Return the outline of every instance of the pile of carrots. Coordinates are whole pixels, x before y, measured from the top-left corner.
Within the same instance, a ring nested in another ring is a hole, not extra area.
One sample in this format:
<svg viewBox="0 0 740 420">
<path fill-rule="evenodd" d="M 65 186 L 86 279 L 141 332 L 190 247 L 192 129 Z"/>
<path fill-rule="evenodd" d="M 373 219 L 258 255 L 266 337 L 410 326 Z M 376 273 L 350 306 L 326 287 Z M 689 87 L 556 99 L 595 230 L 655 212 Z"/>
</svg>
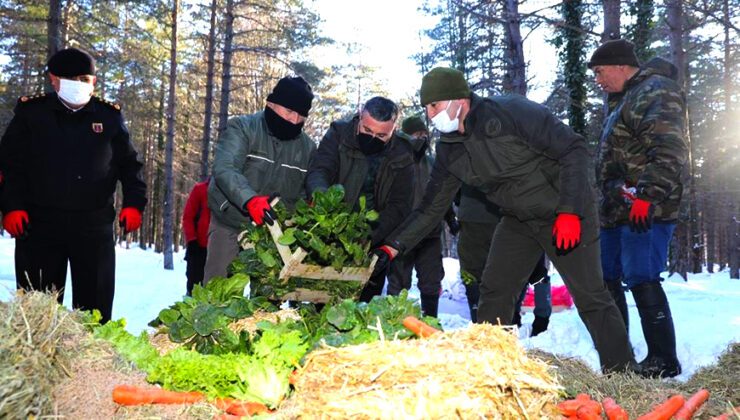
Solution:
<svg viewBox="0 0 740 420">
<path fill-rule="evenodd" d="M 575 399 L 566 400 L 556 406 L 565 419 L 596 420 L 602 419 L 602 411 L 608 420 L 628 420 L 630 415 L 611 398 L 606 398 L 600 403 L 592 399 L 587 394 L 578 394 Z M 700 406 L 704 404 L 709 398 L 709 391 L 701 389 L 687 400 L 682 395 L 674 395 L 655 407 L 649 412 L 637 418 L 637 420 L 690 420 Z"/>
<path fill-rule="evenodd" d="M 131 406 L 149 404 L 191 404 L 205 401 L 205 396 L 198 392 L 182 392 L 170 391 L 155 387 L 140 387 L 129 385 L 117 385 L 114 389 L 112 394 L 114 402 L 121 405 Z M 222 398 L 211 401 L 211 404 L 224 411 L 226 415 L 221 417 L 223 420 L 258 414 L 271 413 L 270 409 L 262 403 L 242 401 L 228 398 Z"/>
</svg>

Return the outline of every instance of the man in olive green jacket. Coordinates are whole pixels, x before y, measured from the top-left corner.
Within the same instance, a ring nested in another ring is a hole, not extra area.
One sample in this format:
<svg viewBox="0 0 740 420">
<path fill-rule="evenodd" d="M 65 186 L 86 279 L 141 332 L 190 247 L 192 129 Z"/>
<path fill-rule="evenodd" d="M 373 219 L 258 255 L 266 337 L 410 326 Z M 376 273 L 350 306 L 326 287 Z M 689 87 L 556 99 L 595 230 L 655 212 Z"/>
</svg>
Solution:
<svg viewBox="0 0 740 420">
<path fill-rule="evenodd" d="M 622 39 L 604 42 L 594 53 L 588 65 L 594 72 L 598 84 L 617 101 L 610 101 L 613 108 L 605 123 L 599 147 L 598 184 L 601 190 L 601 258 L 605 280 L 628 326 L 628 314 L 623 282 L 632 293 L 639 313 L 649 353 L 639 366 L 645 376 L 673 377 L 681 373 L 681 366 L 677 357 L 675 331 L 668 300 L 662 287 L 660 273 L 665 270 L 669 244 L 678 218 L 680 201 L 683 193 L 682 175 L 688 160 L 688 145 L 684 136 L 686 111 L 684 95 L 677 81 L 677 68 L 665 60 L 656 57 L 640 67 L 632 43 Z"/>
<path fill-rule="evenodd" d="M 237 236 L 244 224 L 252 222 L 258 225 L 273 222 L 274 216 L 269 202 L 273 195 L 279 195 L 289 209 L 304 195 L 303 184 L 310 157 L 316 149 L 316 145 L 302 130 L 313 99 L 311 87 L 300 77 L 285 77 L 280 80 L 267 98 L 267 103 L 264 111 L 230 119 L 226 128 L 219 137 L 216 147 L 212 178 L 208 190 L 208 203 L 211 210 L 211 220 L 209 228 L 207 257 L 204 278 L 205 282 L 215 276 L 226 276 L 228 266 L 240 251 Z"/>
<path fill-rule="evenodd" d="M 544 250 L 561 274 L 575 301 L 580 316 L 592 337 L 604 371 L 627 370 L 635 364 L 622 318 L 603 282 L 599 261 L 598 222 L 593 191 L 589 183 L 590 159 L 585 140 L 556 118 L 544 107 L 517 95 L 484 99 L 472 93 L 461 72 L 448 68 L 435 68 L 423 77 L 420 100 L 436 128 L 444 133 L 437 148 L 437 157 L 424 201 L 385 246 L 391 254 L 411 248 L 437 224 L 463 183 L 484 192 L 489 200 L 500 206 L 502 218 L 495 232 L 480 287 L 479 322 L 511 324 L 516 300 Z"/>
<path fill-rule="evenodd" d="M 360 114 L 348 120 L 333 122 L 321 141 L 317 152 L 311 161 L 306 179 L 306 190 L 309 196 L 315 191 L 321 191 L 335 184 L 341 184 L 345 190 L 345 201 L 352 206 L 358 206 L 360 196 L 365 196 L 367 208 L 376 210 L 379 214 L 378 222 L 372 224 L 371 243 L 374 248 L 383 243 L 388 235 L 393 232 L 410 212 L 413 198 L 412 184 L 414 178 L 411 146 L 408 142 L 399 138 L 395 126 L 398 110 L 397 106 L 387 98 L 373 97 L 365 103 Z M 360 300 L 367 302 L 374 296 L 381 294 L 385 281 L 387 267 L 377 268 L 361 293 Z"/>
</svg>

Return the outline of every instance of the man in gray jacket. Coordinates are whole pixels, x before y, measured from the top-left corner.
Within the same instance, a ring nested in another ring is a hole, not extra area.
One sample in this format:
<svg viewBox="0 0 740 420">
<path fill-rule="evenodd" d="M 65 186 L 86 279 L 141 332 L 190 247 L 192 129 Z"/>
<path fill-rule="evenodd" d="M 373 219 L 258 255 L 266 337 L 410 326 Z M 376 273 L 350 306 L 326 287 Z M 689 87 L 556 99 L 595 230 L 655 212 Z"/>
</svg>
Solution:
<svg viewBox="0 0 740 420">
<path fill-rule="evenodd" d="M 211 219 L 208 236 L 208 254 L 205 267 L 204 282 L 215 276 L 226 276 L 228 266 L 239 252 L 237 236 L 243 225 L 250 222 L 257 224 L 272 223 L 275 217 L 270 206 L 270 199 L 277 194 L 290 209 L 303 194 L 303 184 L 310 157 L 316 149 L 316 145 L 302 130 L 311 105 L 313 94 L 311 88 L 301 77 L 285 77 L 280 79 L 267 99 L 265 110 L 249 115 L 231 118 L 220 136 L 216 147 L 212 178 L 208 190 L 208 203 L 211 210 Z"/>
</svg>

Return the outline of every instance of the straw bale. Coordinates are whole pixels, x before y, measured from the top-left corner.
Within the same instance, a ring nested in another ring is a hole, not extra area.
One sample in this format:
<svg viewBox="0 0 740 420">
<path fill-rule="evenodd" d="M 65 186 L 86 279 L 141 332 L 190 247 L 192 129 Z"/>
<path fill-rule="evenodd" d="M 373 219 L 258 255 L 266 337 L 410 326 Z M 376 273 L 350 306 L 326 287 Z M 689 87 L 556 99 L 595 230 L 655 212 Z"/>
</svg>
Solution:
<svg viewBox="0 0 740 420">
<path fill-rule="evenodd" d="M 448 418 L 535 419 L 557 417 L 555 406 L 561 388 L 556 379 L 550 376 L 547 363 L 528 357 L 509 328 L 484 324 L 475 324 L 466 329 L 438 334 L 427 339 L 399 341 L 384 341 L 340 348 L 326 348 L 310 353 L 297 378 L 295 395 L 278 410 L 281 417 L 293 418 L 424 419 Z"/>
</svg>

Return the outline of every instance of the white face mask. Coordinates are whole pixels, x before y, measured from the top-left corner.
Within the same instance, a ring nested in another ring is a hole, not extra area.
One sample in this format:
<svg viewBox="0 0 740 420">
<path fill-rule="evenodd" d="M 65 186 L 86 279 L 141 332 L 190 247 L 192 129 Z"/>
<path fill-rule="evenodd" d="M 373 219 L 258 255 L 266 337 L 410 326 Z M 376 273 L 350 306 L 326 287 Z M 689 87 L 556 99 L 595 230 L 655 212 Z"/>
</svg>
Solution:
<svg viewBox="0 0 740 420">
<path fill-rule="evenodd" d="M 60 98 L 69 104 L 75 106 L 79 106 L 87 104 L 90 100 L 94 87 L 92 84 L 68 79 L 60 79 L 60 88 L 58 94 Z"/>
<path fill-rule="evenodd" d="M 450 100 L 447 105 L 444 111 L 440 112 L 432 118 L 431 122 L 437 130 L 443 133 L 450 133 L 458 130 L 459 124 L 459 115 L 461 111 L 461 107 L 459 107 L 456 114 L 454 119 L 450 119 L 450 118 L 447 112 L 452 102 Z"/>
</svg>

